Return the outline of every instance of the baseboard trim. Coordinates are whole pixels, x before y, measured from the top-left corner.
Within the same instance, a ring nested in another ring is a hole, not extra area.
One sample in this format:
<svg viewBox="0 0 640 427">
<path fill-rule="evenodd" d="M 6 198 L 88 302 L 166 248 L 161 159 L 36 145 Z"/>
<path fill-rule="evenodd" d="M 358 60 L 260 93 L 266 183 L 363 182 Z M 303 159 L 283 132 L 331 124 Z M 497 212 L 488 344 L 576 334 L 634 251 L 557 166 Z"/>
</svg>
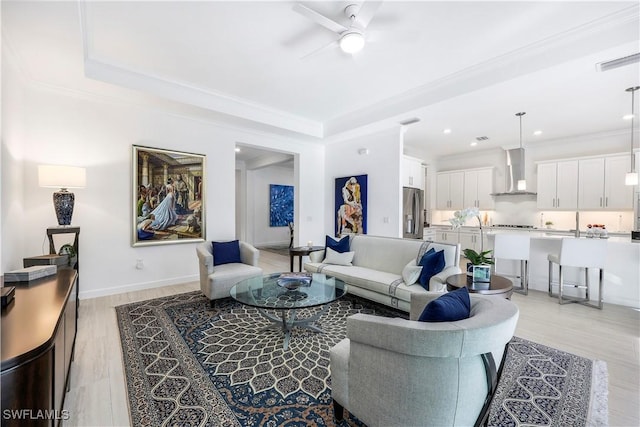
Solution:
<svg viewBox="0 0 640 427">
<path fill-rule="evenodd" d="M 98 289 L 94 290 L 80 291 L 78 298 L 81 300 L 113 295 L 134 291 L 142 290 L 192 282 L 200 280 L 198 275 L 192 275 L 190 276 L 185 276 L 172 278 L 158 281 L 146 282 L 132 284 L 120 286 Z"/>
</svg>

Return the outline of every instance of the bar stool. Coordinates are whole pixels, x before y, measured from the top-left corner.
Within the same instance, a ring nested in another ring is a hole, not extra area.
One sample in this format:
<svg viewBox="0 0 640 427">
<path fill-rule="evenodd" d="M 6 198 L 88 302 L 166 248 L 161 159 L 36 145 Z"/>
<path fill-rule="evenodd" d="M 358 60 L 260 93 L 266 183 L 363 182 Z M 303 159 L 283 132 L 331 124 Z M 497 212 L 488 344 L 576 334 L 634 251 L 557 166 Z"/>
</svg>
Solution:
<svg viewBox="0 0 640 427">
<path fill-rule="evenodd" d="M 528 293 L 529 273 L 528 262 L 530 258 L 530 235 L 520 234 L 501 233 L 495 235 L 494 244 L 494 272 L 503 276 L 512 277 L 520 280 L 520 287 L 514 287 L 512 291 L 527 295 Z M 498 264 L 497 259 L 520 261 L 520 266 L 519 275 L 509 275 L 498 273 L 497 268 Z"/>
<path fill-rule="evenodd" d="M 553 263 L 558 264 L 559 268 L 559 275 L 558 284 L 559 290 L 558 295 L 560 304 L 573 303 L 577 303 L 595 308 L 602 309 L 603 305 L 602 291 L 603 287 L 604 266 L 606 261 L 607 247 L 607 241 L 599 239 L 562 238 L 561 242 L 561 246 L 559 254 L 548 254 L 549 268 L 549 296 L 554 296 L 552 293 L 552 285 Z M 585 269 L 585 284 L 565 284 L 563 277 L 563 267 L 576 267 Z M 590 303 L 589 294 L 589 268 L 595 268 L 599 269 L 599 286 L 598 305 Z M 585 289 L 585 298 L 579 298 L 563 296 L 563 286 L 568 286 Z"/>
</svg>

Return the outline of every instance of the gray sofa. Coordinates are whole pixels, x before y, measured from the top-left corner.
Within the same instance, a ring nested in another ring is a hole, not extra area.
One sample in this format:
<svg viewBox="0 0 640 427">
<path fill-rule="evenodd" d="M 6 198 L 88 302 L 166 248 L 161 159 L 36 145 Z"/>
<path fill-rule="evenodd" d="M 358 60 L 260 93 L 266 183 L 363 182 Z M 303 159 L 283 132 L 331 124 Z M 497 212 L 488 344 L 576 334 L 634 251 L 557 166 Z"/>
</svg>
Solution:
<svg viewBox="0 0 640 427">
<path fill-rule="evenodd" d="M 258 267 L 259 251 L 247 242 L 239 241 L 241 263 L 231 263 L 214 266 L 214 259 L 212 251 L 212 242 L 205 242 L 201 243 L 196 246 L 196 251 L 199 263 L 200 281 L 200 286 L 202 291 L 210 301 L 212 308 L 214 305 L 214 300 L 229 297 L 231 288 L 240 281 L 253 277 L 262 276 L 262 269 Z"/>
<path fill-rule="evenodd" d="M 460 258 L 460 245 L 410 239 L 404 239 L 364 235 L 351 235 L 350 240 L 350 251 L 354 252 L 352 266 L 326 264 L 322 263 L 325 257 L 325 251 L 311 252 L 310 261 L 304 264 L 304 269 L 309 272 L 319 272 L 339 278 L 349 285 L 348 292 L 355 295 L 409 312 L 412 294 L 431 294 L 440 295 L 446 291 L 445 279 L 451 275 L 462 273 L 458 266 Z M 443 271 L 431 278 L 428 292 L 419 283 L 408 286 L 402 280 L 402 270 L 407 264 L 418 257 L 419 251 L 425 251 L 432 247 L 437 251 L 445 250 L 445 267 Z"/>
<path fill-rule="evenodd" d="M 470 426 L 485 420 L 491 397 L 495 391 L 506 345 L 514 334 L 519 313 L 517 306 L 507 299 L 471 294 L 471 317 L 460 321 L 430 323 L 416 321 L 425 306 L 435 295 L 412 294 L 410 320 L 361 314 L 350 316 L 347 320 L 347 337 L 331 349 L 330 358 L 332 394 L 336 419 L 341 420 L 345 408 L 368 426 Z"/>
</svg>

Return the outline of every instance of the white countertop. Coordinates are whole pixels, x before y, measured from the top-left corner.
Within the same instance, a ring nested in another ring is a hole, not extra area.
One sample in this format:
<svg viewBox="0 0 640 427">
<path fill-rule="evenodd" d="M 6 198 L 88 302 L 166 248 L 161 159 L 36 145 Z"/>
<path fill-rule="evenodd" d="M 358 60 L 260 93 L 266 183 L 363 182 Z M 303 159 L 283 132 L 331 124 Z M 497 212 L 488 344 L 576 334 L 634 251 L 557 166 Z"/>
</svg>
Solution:
<svg viewBox="0 0 640 427">
<path fill-rule="evenodd" d="M 522 228 L 502 227 L 488 226 L 481 229 L 489 236 L 495 234 L 505 232 L 529 232 L 532 238 L 543 238 L 556 239 L 566 237 L 574 237 L 574 230 L 568 230 L 540 228 Z M 631 232 L 608 232 L 608 240 L 618 242 L 627 242 L 631 243 Z M 424 229 L 427 233 L 429 229 L 438 230 L 453 230 L 452 225 L 438 224 L 432 224 L 431 226 Z M 461 226 L 459 232 L 472 232 L 481 230 L 478 226 Z M 580 237 L 585 238 L 586 234 L 586 230 L 580 232 Z"/>
</svg>

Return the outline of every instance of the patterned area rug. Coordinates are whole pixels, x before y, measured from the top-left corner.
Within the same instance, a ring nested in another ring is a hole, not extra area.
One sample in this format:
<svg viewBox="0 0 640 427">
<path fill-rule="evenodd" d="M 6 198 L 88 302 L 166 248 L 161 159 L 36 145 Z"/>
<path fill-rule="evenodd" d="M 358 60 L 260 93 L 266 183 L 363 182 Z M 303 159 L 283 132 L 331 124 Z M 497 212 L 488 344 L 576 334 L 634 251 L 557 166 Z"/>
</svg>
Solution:
<svg viewBox="0 0 640 427">
<path fill-rule="evenodd" d="M 346 334 L 346 316 L 360 312 L 396 317 L 407 314 L 349 295 L 329 305 L 326 312 L 316 324 L 327 333 L 320 334 L 304 329 L 294 328 L 288 351 L 283 351 L 281 332 L 270 329 L 260 331 L 269 323 L 253 308 L 244 306 L 230 299 L 221 300 L 213 310 L 199 291 L 116 307 L 122 343 L 131 421 L 134 426 L 180 425 L 185 426 L 334 425 L 330 386 L 329 351 Z M 587 425 L 607 425 L 606 368 L 602 362 L 596 362 L 514 337 L 490 415 L 490 425 L 500 426 Z M 348 416 L 339 426 L 362 425 L 357 419 Z M 299 310 L 298 317 L 313 316 L 314 310 Z M 590 399 L 594 391 L 600 392 L 600 399 Z"/>
<path fill-rule="evenodd" d="M 602 361 L 594 361 L 516 337 L 511 340 L 505 365 L 491 409 L 489 417 L 489 425 L 497 426 L 608 426 L 607 376 L 606 363 Z"/>
</svg>

